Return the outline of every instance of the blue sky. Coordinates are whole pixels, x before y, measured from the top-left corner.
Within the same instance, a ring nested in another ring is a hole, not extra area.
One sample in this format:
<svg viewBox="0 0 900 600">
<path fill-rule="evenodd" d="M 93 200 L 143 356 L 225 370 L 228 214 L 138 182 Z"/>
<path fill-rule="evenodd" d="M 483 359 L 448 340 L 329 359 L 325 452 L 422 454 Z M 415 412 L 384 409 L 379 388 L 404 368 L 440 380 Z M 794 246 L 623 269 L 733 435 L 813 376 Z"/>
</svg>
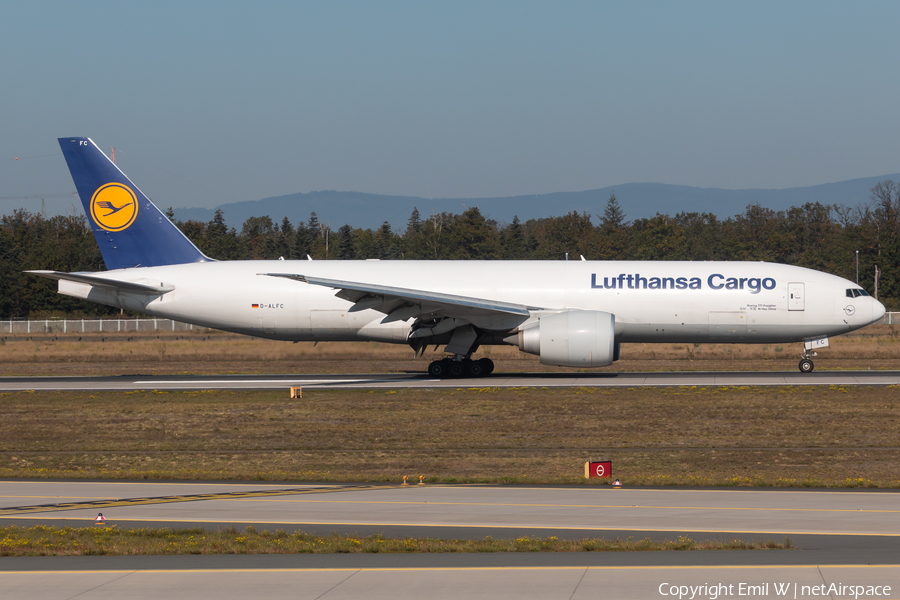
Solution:
<svg viewBox="0 0 900 600">
<path fill-rule="evenodd" d="M 115 146 L 120 167 L 161 206 L 202 206 L 324 189 L 433 197 L 478 197 L 583 190 L 631 182 L 656 182 L 724 188 L 783 188 L 900 172 L 898 117 L 900 46 L 895 42 L 900 2 L 645 2 L 641 3 L 419 2 L 36 2 L 5 2 L 0 13 L 0 197 L 64 193 L 74 190 L 55 138 L 88 135 L 106 151 Z M 0 213 L 21 205 L 34 210 L 34 200 L 0 200 Z"/>
</svg>

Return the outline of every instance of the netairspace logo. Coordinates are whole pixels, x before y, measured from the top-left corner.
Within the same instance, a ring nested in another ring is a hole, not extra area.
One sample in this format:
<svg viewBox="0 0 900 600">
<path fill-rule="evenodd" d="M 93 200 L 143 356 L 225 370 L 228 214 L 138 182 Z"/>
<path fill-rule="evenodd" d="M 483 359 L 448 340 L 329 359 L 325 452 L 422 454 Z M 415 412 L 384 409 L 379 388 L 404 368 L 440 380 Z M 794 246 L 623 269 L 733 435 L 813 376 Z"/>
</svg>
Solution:
<svg viewBox="0 0 900 600">
<path fill-rule="evenodd" d="M 643 277 L 639 273 L 629 274 L 622 273 L 615 276 L 605 276 L 601 278 L 596 274 L 591 274 L 591 288 L 596 289 L 620 290 L 629 289 L 652 289 L 695 290 L 704 289 L 703 280 L 698 277 Z M 770 277 L 728 277 L 716 273 L 709 275 L 706 279 L 706 288 L 713 290 L 748 290 L 753 294 L 757 294 L 764 290 L 773 290 L 777 285 L 775 280 Z"/>
<path fill-rule="evenodd" d="M 724 597 L 780 597 L 797 599 L 819 597 L 865 599 L 891 595 L 891 586 L 867 585 L 846 585 L 839 583 L 812 585 L 801 585 L 795 582 L 767 582 L 756 584 L 742 583 L 730 584 L 675 585 L 664 582 L 658 587 L 660 595 L 685 600 L 703 599 L 714 600 Z"/>
</svg>

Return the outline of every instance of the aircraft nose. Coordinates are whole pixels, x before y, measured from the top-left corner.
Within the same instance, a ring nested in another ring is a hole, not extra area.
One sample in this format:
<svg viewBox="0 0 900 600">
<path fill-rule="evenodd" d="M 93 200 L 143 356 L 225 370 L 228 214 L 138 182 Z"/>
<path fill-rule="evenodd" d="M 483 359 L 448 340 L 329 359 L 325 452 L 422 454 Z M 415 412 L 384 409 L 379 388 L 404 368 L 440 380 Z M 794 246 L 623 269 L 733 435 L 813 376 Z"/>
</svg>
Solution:
<svg viewBox="0 0 900 600">
<path fill-rule="evenodd" d="M 872 312 L 873 310 L 872 318 L 873 322 L 880 320 L 885 315 L 886 311 L 885 307 L 882 303 L 877 300 L 873 300 L 873 305 Z"/>
</svg>

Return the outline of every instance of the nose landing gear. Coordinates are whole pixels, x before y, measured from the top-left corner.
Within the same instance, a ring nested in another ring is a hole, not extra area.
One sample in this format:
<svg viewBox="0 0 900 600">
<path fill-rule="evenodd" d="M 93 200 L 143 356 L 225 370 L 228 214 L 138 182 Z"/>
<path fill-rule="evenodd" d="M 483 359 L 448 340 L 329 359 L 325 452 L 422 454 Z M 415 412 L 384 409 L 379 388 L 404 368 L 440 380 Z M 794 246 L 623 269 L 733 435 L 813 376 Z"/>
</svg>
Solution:
<svg viewBox="0 0 900 600">
<path fill-rule="evenodd" d="M 799 363 L 799 369 L 801 373 L 809 373 L 813 372 L 814 368 L 814 364 L 811 358 L 817 356 L 815 352 L 811 352 L 809 349 L 805 349 L 803 356 Z"/>
</svg>

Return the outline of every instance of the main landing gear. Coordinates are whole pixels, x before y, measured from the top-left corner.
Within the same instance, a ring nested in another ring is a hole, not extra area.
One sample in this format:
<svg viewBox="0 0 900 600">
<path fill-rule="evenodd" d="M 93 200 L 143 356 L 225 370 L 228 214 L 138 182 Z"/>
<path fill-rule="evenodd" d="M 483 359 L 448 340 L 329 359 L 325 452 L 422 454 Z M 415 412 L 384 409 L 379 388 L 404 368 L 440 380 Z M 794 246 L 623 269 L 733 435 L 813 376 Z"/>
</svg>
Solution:
<svg viewBox="0 0 900 600">
<path fill-rule="evenodd" d="M 435 361 L 429 364 L 428 371 L 429 375 L 436 378 L 444 379 L 448 378 L 477 377 L 486 376 L 493 372 L 494 365 L 490 358 L 483 358 L 478 360 L 443 358 L 445 359 Z"/>
</svg>

